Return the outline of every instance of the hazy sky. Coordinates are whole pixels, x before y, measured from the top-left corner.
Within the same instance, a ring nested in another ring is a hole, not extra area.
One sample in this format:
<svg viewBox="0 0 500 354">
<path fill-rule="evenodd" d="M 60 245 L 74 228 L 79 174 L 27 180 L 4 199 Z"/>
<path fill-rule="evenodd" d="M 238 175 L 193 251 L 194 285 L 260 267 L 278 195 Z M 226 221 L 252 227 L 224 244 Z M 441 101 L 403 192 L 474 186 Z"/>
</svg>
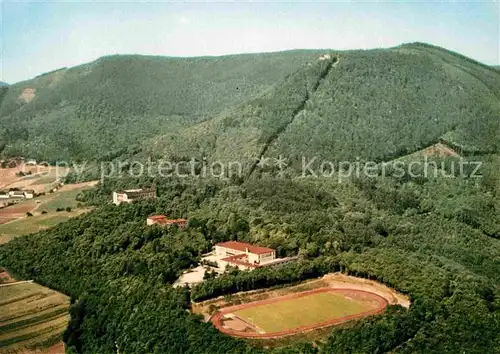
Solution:
<svg viewBox="0 0 500 354">
<path fill-rule="evenodd" d="M 94 60 L 103 55 L 132 53 L 177 56 L 219 55 L 232 53 L 274 51 L 298 48 L 324 48 L 339 49 L 389 47 L 405 42 L 422 41 L 449 48 L 488 64 L 500 64 L 500 7 L 498 1 L 468 2 L 459 1 L 445 2 L 428 1 L 422 2 L 310 2 L 168 2 L 149 1 L 81 2 L 61 1 L 57 2 L 1 0 L 1 64 L 0 81 L 14 83 L 63 66 L 72 66 Z"/>
</svg>

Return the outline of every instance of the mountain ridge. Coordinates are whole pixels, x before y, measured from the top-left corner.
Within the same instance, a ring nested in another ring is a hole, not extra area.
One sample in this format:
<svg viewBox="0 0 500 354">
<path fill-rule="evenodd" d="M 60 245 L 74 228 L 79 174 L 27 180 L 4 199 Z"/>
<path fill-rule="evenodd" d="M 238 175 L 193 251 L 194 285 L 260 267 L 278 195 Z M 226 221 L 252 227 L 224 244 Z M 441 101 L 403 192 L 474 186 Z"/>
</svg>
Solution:
<svg viewBox="0 0 500 354">
<path fill-rule="evenodd" d="M 283 52 L 180 58 L 133 55 L 111 55 L 71 68 L 61 68 L 11 86 L 1 95 L 0 147 L 4 147 L 2 155 L 27 155 L 46 160 L 71 159 L 109 159 L 141 151 L 152 156 L 183 159 L 188 157 L 218 159 L 241 157 L 248 161 L 260 157 L 266 137 L 275 132 L 292 102 L 286 96 L 300 94 L 296 89 L 312 80 L 311 70 L 319 70 L 322 56 L 328 53 L 340 60 L 333 71 L 326 74 L 322 88 L 309 97 L 302 115 L 284 128 L 266 149 L 273 154 L 285 154 L 296 160 L 299 150 L 310 155 L 331 156 L 337 161 L 348 158 L 384 160 L 415 151 L 441 139 L 470 153 L 498 151 L 499 141 L 493 134 L 500 129 L 500 123 L 494 117 L 499 114 L 500 74 L 490 67 L 454 52 L 428 44 L 412 43 L 385 49 L 339 51 L 315 50 L 294 50 Z M 363 141 L 372 141 L 374 145 L 364 150 Z"/>
</svg>

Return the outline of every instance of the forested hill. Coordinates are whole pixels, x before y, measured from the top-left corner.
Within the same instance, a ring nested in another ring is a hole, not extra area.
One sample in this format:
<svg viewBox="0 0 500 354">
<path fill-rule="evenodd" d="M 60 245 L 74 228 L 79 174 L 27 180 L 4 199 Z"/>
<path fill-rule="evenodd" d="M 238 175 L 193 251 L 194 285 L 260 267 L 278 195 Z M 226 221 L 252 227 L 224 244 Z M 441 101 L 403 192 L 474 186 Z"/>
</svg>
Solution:
<svg viewBox="0 0 500 354">
<path fill-rule="evenodd" d="M 147 175 L 104 178 L 96 187 L 78 195 L 77 200 L 93 210 L 54 227 L 17 238 L 0 246 L 0 264 L 18 279 L 30 279 L 71 296 L 70 321 L 64 339 L 68 353 L 241 353 L 252 354 L 385 353 L 412 354 L 500 353 L 500 120 L 500 72 L 453 52 L 419 43 L 387 49 L 360 51 L 303 51 L 188 59 L 130 56 L 107 57 L 79 67 L 58 70 L 1 90 L 0 144 L 4 154 L 49 159 L 112 159 L 124 157 L 169 157 L 176 161 L 197 157 L 248 161 L 248 174 L 241 178 L 160 177 Z M 410 296 L 410 309 L 392 306 L 382 314 L 325 330 L 323 339 L 310 342 L 308 338 L 266 344 L 235 339 L 225 335 L 189 311 L 192 301 L 294 283 L 336 271 L 376 280 Z M 207 279 L 191 289 L 172 287 L 180 275 L 195 266 L 216 243 L 235 239 L 273 248 L 280 257 L 297 256 L 296 262 L 244 272 L 235 270 Z M 360 159 L 389 160 L 438 142 L 454 156 L 431 157 L 432 168 L 419 163 L 419 153 L 400 159 L 403 173 L 381 163 L 371 176 L 353 173 L 349 178 L 298 177 L 289 170 L 256 169 L 255 157 L 285 155 L 295 167 L 301 155 L 335 161 Z M 112 190 L 156 187 L 157 199 L 110 206 Z M 186 229 L 148 227 L 144 220 L 155 213 L 189 220 Z M 465 157 L 466 169 L 461 158 L 444 145 L 448 144 Z"/>
<path fill-rule="evenodd" d="M 143 151 L 143 155 L 177 159 L 206 157 L 210 159 L 230 159 L 241 158 L 252 161 L 261 154 L 276 155 L 282 154 L 296 160 L 303 155 L 323 157 L 335 161 L 354 158 L 384 160 L 400 156 L 441 141 L 466 154 L 498 152 L 500 144 L 500 72 L 459 54 L 422 43 L 414 43 L 388 49 L 340 51 L 326 50 L 237 55 L 220 57 L 178 58 L 135 56 L 111 56 L 74 68 L 65 68 L 10 86 L 2 101 L 0 119 L 0 147 L 5 155 L 20 155 L 49 160 L 74 158 L 85 159 L 110 159 Z"/>
<path fill-rule="evenodd" d="M 176 58 L 132 55 L 119 55 L 104 57 L 90 63 L 71 68 L 62 68 L 10 86 L 1 106 L 0 121 L 0 147 L 6 143 L 5 155 L 27 155 L 44 159 L 83 158 L 105 158 L 118 154 L 131 145 L 139 145 L 146 138 L 179 130 L 211 117 L 270 88 L 277 81 L 318 55 L 310 51 L 292 51 L 283 53 L 238 55 L 220 57 Z"/>
</svg>

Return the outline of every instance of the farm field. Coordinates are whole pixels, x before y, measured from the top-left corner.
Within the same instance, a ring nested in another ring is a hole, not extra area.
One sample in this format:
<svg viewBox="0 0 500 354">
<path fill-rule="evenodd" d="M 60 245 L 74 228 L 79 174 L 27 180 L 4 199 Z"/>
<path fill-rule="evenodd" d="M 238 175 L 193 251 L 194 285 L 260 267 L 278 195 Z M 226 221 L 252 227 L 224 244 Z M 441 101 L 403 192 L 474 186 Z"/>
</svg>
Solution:
<svg viewBox="0 0 500 354">
<path fill-rule="evenodd" d="M 50 346 L 60 342 L 62 333 L 66 327 L 69 319 L 68 311 L 69 301 L 68 297 L 38 284 L 29 282 L 20 282 L 11 284 L 0 285 L 0 353 L 18 353 L 25 352 L 30 349 L 35 350 L 41 347 Z"/>
<path fill-rule="evenodd" d="M 60 223 L 89 211 L 89 209 L 79 208 L 81 209 L 73 210 L 70 212 L 63 211 L 37 215 L 30 217 L 24 217 L 19 219 L 15 219 L 10 222 L 2 224 L 0 222 L 0 244 L 5 243 L 16 237 L 40 231 L 54 226 Z"/>
<path fill-rule="evenodd" d="M 0 244 L 5 243 L 15 237 L 35 232 L 52 227 L 59 223 L 88 211 L 89 209 L 78 207 L 78 203 L 76 197 L 79 193 L 94 186 L 96 182 L 87 182 L 78 184 L 66 185 L 62 186 L 58 191 L 33 199 L 27 200 L 5 208 L 0 209 Z M 57 212 L 57 209 L 64 209 L 68 207 L 72 208 L 71 212 L 63 211 Z M 26 216 L 27 212 L 33 213 L 33 216 Z"/>
<path fill-rule="evenodd" d="M 259 305 L 233 312 L 236 316 L 256 326 L 266 332 L 278 332 L 304 326 L 308 326 L 334 319 L 357 314 L 370 310 L 369 306 L 350 298 L 330 292 L 324 292 L 267 304 Z"/>
</svg>

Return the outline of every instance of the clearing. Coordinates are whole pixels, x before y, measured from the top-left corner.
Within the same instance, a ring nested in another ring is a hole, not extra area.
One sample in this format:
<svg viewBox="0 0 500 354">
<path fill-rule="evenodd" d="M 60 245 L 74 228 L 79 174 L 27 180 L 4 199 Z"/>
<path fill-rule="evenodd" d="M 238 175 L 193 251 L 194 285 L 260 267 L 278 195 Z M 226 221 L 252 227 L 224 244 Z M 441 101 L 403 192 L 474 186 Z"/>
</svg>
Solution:
<svg viewBox="0 0 500 354">
<path fill-rule="evenodd" d="M 13 220 L 9 222 L 0 225 L 0 244 L 6 243 L 16 237 L 33 233 L 50 228 L 62 222 L 69 220 L 69 219 L 80 215 L 86 212 L 90 211 L 90 209 L 81 208 L 69 212 L 63 211 L 37 215 L 30 217 L 25 217 Z"/>
<path fill-rule="evenodd" d="M 373 293 L 359 290 L 346 289 L 320 288 L 312 290 L 300 292 L 224 308 L 214 314 L 211 319 L 214 326 L 222 332 L 237 337 L 263 339 L 277 338 L 340 324 L 363 317 L 380 313 L 384 311 L 388 303 L 385 299 Z"/>
<path fill-rule="evenodd" d="M 383 311 L 387 305 L 399 305 L 407 308 L 411 305 L 408 297 L 384 285 L 371 280 L 349 276 L 339 273 L 332 273 L 318 279 L 304 282 L 294 286 L 255 290 L 228 295 L 197 303 L 192 303 L 192 312 L 203 315 L 206 321 L 211 321 L 220 331 L 233 336 L 242 337 L 259 341 L 258 346 L 265 345 L 286 345 L 285 341 L 293 340 L 300 337 L 300 340 L 316 340 L 328 335 L 328 327 L 340 324 L 366 316 L 377 314 Z"/>
<path fill-rule="evenodd" d="M 0 190 L 5 190 L 10 188 L 29 189 L 33 189 L 37 193 L 47 192 L 58 185 L 60 178 L 64 177 L 69 172 L 68 168 L 60 166 L 28 165 L 19 162 L 16 167 L 10 168 L 0 168 Z M 26 175 L 22 176 L 18 175 L 21 172 Z"/>
</svg>

